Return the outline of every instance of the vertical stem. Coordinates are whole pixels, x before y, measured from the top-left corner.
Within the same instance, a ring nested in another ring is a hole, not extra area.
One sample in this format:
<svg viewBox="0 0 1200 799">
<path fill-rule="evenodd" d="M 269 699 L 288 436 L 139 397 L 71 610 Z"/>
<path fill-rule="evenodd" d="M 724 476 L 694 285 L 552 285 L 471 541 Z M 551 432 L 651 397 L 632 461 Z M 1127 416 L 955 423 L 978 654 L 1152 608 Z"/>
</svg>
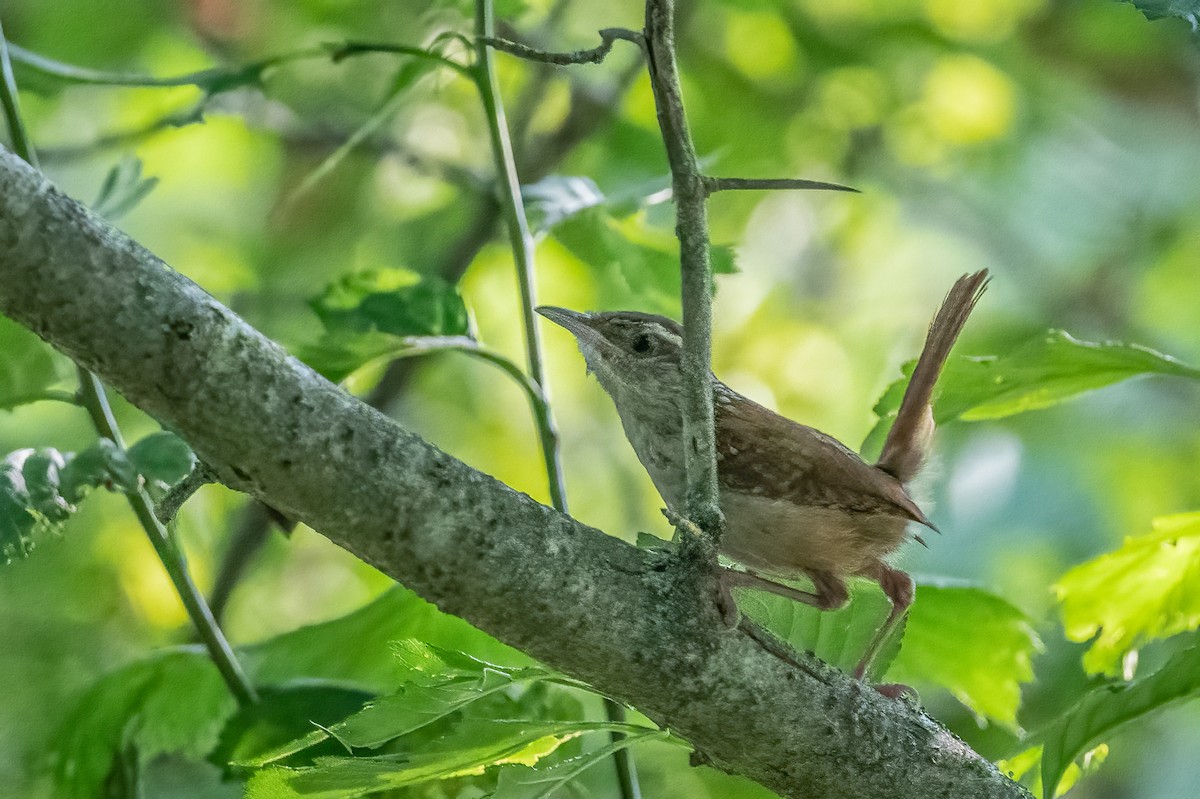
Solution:
<svg viewBox="0 0 1200 799">
<path fill-rule="evenodd" d="M 140 488 L 135 492 L 126 494 L 127 500 L 154 547 L 184 605 L 189 617 L 198 630 L 211 658 L 237 701 L 243 706 L 257 702 L 257 696 L 228 643 L 191 578 L 182 553 L 155 514 L 150 498 Z M 0 100 L 14 147 L 14 152 L 33 166 L 37 166 L 36 154 L 20 115 L 17 89 L 9 55 L 7 41 L 0 26 Z M 78 367 L 81 403 L 89 413 L 97 432 L 124 450 L 124 442 L 100 380 L 86 369 Z"/>
<path fill-rule="evenodd" d="M 687 482 L 686 515 L 710 536 L 713 546 L 710 556 L 715 564 L 715 551 L 723 523 L 718 500 L 714 418 L 711 375 L 711 300 L 712 292 L 705 187 L 685 115 L 675 54 L 675 0 L 647 0 L 645 30 L 651 82 L 657 115 L 672 175 L 673 195 L 677 211 L 677 235 L 680 241 L 684 338 L 682 368 L 684 382 L 683 413 Z"/>
<path fill-rule="evenodd" d="M 136 492 L 125 494 L 130 506 L 153 546 L 202 641 L 228 687 L 240 705 L 244 706 L 258 702 L 257 694 L 242 669 L 232 649 L 191 577 L 184 556 L 167 530 L 157 517 L 149 497 L 140 487 Z M 104 387 L 99 378 L 79 366 L 80 402 L 87 411 L 98 433 L 124 450 L 124 441 L 106 396 Z"/>
<path fill-rule="evenodd" d="M 533 256 L 534 244 L 525 214 L 512 146 L 499 93 L 492 50 L 479 40 L 475 70 L 475 78 L 486 114 L 497 173 L 502 190 L 504 213 L 516 266 L 520 293 L 529 377 L 541 388 L 544 399 L 535 415 L 547 470 L 552 504 L 558 511 L 567 512 L 564 484 L 559 455 L 558 435 L 550 409 L 540 339 L 536 322 L 536 275 Z M 494 36 L 494 17 L 492 0 L 476 0 L 476 33 L 479 38 Z"/>
<path fill-rule="evenodd" d="M 516 264 L 520 292 L 529 376 L 541 391 L 540 401 L 534 403 L 534 412 L 547 473 L 552 504 L 559 512 L 568 513 L 564 481 L 559 453 L 559 441 L 551 410 L 535 313 L 536 299 L 536 275 L 534 263 L 534 243 L 526 218 L 510 135 L 499 93 L 492 50 L 482 40 L 494 36 L 494 0 L 475 0 L 477 40 L 475 78 L 487 119 L 506 223 Z M 628 747 L 621 747 L 613 753 L 621 799 L 640 799 L 641 795 L 634 761 Z M 604 703 L 607 716 L 612 721 L 625 721 L 625 707 L 606 697 Z M 625 736 L 615 731 L 610 734 L 615 745 Z"/>
</svg>

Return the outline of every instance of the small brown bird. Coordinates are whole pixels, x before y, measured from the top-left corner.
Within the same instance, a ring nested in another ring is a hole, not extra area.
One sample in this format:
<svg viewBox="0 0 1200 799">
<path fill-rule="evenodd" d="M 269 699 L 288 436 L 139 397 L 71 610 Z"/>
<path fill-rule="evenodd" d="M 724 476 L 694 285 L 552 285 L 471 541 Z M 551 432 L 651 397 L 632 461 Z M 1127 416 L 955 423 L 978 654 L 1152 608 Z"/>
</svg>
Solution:
<svg viewBox="0 0 1200 799">
<path fill-rule="evenodd" d="M 720 506 L 727 520 L 720 551 L 747 570 L 722 569 L 721 580 L 725 592 L 739 585 L 768 591 L 824 609 L 838 609 L 848 601 L 845 578 L 857 575 L 878 581 L 893 607 L 854 671 L 860 679 L 913 600 L 914 588 L 911 577 L 885 561 L 906 540 L 910 521 L 936 530 L 905 490 L 928 456 L 934 426 L 931 403 L 934 385 L 954 343 L 989 280 L 985 270 L 958 279 L 932 322 L 925 344 L 877 463 L 871 466 L 837 440 L 813 428 L 789 420 L 739 394 L 712 376 Z M 682 407 L 682 326 L 664 317 L 631 311 L 583 313 L 545 305 L 536 311 L 574 334 L 588 367 L 615 403 L 627 437 L 669 509 L 682 513 L 685 492 Z M 806 577 L 814 584 L 811 592 L 775 582 L 759 574 L 788 579 Z"/>
</svg>

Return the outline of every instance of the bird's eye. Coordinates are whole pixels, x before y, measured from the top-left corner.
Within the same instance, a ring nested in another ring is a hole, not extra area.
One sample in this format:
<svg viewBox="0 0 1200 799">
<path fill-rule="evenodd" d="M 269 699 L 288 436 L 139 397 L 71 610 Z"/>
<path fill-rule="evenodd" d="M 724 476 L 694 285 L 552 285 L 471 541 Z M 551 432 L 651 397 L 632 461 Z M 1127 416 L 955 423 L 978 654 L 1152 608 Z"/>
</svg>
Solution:
<svg viewBox="0 0 1200 799">
<path fill-rule="evenodd" d="M 652 347 L 652 344 L 648 335 L 643 334 L 636 337 L 632 344 L 632 350 L 637 353 L 646 353 L 650 351 Z"/>
</svg>

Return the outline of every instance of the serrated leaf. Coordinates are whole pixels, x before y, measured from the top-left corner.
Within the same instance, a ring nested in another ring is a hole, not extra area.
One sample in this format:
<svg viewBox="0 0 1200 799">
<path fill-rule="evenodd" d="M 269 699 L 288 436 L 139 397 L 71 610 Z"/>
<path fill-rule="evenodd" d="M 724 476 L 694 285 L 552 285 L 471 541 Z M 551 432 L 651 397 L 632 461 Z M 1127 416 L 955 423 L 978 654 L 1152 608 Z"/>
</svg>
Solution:
<svg viewBox="0 0 1200 799">
<path fill-rule="evenodd" d="M 531 766 L 570 739 L 588 732 L 617 730 L 631 734 L 644 733 L 647 727 L 603 722 L 505 721 L 486 719 L 467 719 L 429 749 L 398 756 L 321 758 L 312 768 L 271 767 L 255 774 L 248 783 L 246 799 L 277 799 L 281 797 L 305 797 L 309 799 L 335 799 L 414 785 L 430 781 L 477 773 L 490 766 L 518 763 Z"/>
<path fill-rule="evenodd" d="M 1020 783 L 1036 796 L 1040 796 L 1044 793 L 1041 768 L 1042 764 L 1043 746 L 1038 744 L 1013 757 L 996 762 L 997 768 L 1011 779 Z M 1055 792 L 1056 797 L 1065 795 L 1081 779 L 1097 770 L 1107 757 L 1109 749 L 1106 744 L 1100 744 L 1073 762 L 1064 770 Z"/>
<path fill-rule="evenodd" d="M 934 685 L 947 689 L 980 719 L 988 719 L 1019 732 L 1016 716 L 1021 697 L 1020 686 L 1034 677 L 1030 660 L 1041 644 L 1026 615 L 1004 599 L 979 587 L 929 584 L 917 586 L 916 599 L 909 612 L 907 627 L 899 653 L 887 674 L 888 679 L 918 685 Z"/>
<path fill-rule="evenodd" d="M 169 487 L 177 483 L 189 474 L 195 466 L 196 458 L 190 447 L 178 436 L 168 431 L 159 431 L 143 438 L 128 449 L 128 457 L 138 472 L 149 481 L 158 482 Z"/>
<path fill-rule="evenodd" d="M 285 758 L 333 737 L 349 748 L 375 748 L 467 709 L 472 704 L 517 685 L 551 677 L 551 673 L 539 668 L 522 669 L 512 673 L 489 668 L 474 676 L 454 675 L 433 683 L 410 683 L 396 693 L 370 702 L 361 710 L 339 722 L 308 733 L 239 765 L 257 767 Z"/>
<path fill-rule="evenodd" d="M 1043 739 L 1042 776 L 1044 796 L 1053 796 L 1067 768 L 1078 758 L 1127 724 L 1172 704 L 1197 698 L 1200 694 L 1200 644 L 1176 654 L 1158 671 L 1131 683 L 1101 687 L 1091 691 L 1039 736 Z"/>
<path fill-rule="evenodd" d="M 1197 20 L 1200 16 L 1200 0 L 1122 0 L 1136 6 L 1150 21 L 1170 17 L 1178 17 L 1189 21 L 1195 30 L 1197 24 Z"/>
<path fill-rule="evenodd" d="M 1088 673 L 1118 673 L 1123 655 L 1149 641 L 1200 627 L 1200 513 L 1193 512 L 1154 519 L 1150 534 L 1126 538 L 1119 550 L 1099 556 L 1072 569 L 1060 579 L 1055 588 L 1067 638 L 1082 642 L 1095 638 L 1082 661 Z"/>
<path fill-rule="evenodd" d="M 237 705 L 210 659 L 199 650 L 176 650 L 155 655 L 106 675 L 91 687 L 65 720 L 52 751 L 54 795 L 63 799 L 94 799 L 122 752 L 132 746 L 144 761 L 164 753 L 178 753 L 199 759 L 215 745 L 220 729 Z"/>
<path fill-rule="evenodd" d="M 798 651 L 809 651 L 825 662 L 848 672 L 853 670 L 888 614 L 891 605 L 877 585 L 863 581 L 855 581 L 851 601 L 840 610 L 826 611 L 777 595 L 750 589 L 734 589 L 738 605 L 748 618 L 779 636 Z M 872 668 L 876 674 L 884 673 L 899 649 L 899 636 L 893 636 L 876 658 Z M 812 589 L 798 584 L 802 591 Z"/>
<path fill-rule="evenodd" d="M 305 679 L 259 690 L 259 702 L 239 710 L 222 729 L 219 742 L 208 760 L 221 767 L 233 762 L 250 760 L 306 733 L 316 725 L 331 725 L 360 709 L 374 695 L 357 687 L 329 681 Z M 336 749 L 312 748 L 309 752 L 312 756 L 333 755 L 342 749 L 339 744 Z"/>
<path fill-rule="evenodd" d="M 8 410 L 44 398 L 47 391 L 58 379 L 57 369 L 52 350 L 32 332 L 0 315 L 0 410 Z"/>
<path fill-rule="evenodd" d="M 1096 343 L 1078 340 L 1061 330 L 1050 330 L 1001 355 L 982 357 L 950 357 L 938 384 L 939 395 L 934 405 L 934 419 L 939 425 L 960 419 L 968 421 L 995 419 L 1052 406 L 1087 392 L 1135 377 L 1155 374 L 1200 379 L 1200 372 L 1171 357 L 1139 345 L 1113 342 Z M 903 366 L 904 377 L 890 385 L 874 408 L 878 421 L 863 444 L 862 451 L 869 458 L 877 455 L 894 418 L 916 361 Z"/>
<path fill-rule="evenodd" d="M 546 768 L 538 768 L 516 765 L 503 767 L 498 776 L 497 789 L 488 799 L 549 799 L 587 769 L 606 760 L 617 751 L 651 740 L 666 739 L 669 735 L 664 729 L 631 735 L 586 754 L 564 760 Z"/>
<path fill-rule="evenodd" d="M 299 349 L 296 356 L 332 382 L 340 382 L 355 372 L 373 363 L 449 350 L 464 351 L 478 350 L 479 345 L 474 339 L 463 336 L 431 337 L 409 336 L 403 337 L 377 331 L 357 332 L 344 331 L 337 333 L 327 333 L 316 343 Z"/>
<path fill-rule="evenodd" d="M 407 270 L 389 269 L 375 269 L 350 274 L 329 285 L 320 296 L 312 300 L 310 304 L 329 332 L 365 332 L 374 330 L 399 336 L 464 336 L 469 334 L 469 318 L 465 305 L 455 287 L 439 279 L 421 276 Z"/>
</svg>

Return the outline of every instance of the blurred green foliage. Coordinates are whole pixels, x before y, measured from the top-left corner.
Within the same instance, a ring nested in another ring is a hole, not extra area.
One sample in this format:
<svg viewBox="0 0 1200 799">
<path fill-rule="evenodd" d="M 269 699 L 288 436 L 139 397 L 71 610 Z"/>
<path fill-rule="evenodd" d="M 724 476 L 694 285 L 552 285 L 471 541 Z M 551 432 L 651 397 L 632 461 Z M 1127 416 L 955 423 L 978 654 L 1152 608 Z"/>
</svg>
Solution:
<svg viewBox="0 0 1200 799">
<path fill-rule="evenodd" d="M 916 353 L 937 300 L 959 273 L 989 267 L 995 277 L 957 352 L 941 390 L 939 460 L 927 481 L 928 508 L 945 535 L 904 553 L 904 566 L 926 576 L 888 676 L 918 684 L 929 711 L 988 757 L 1003 758 L 1039 789 L 1074 778 L 1085 752 L 1108 752 L 1105 766 L 1076 784 L 1072 796 L 1175 797 L 1195 783 L 1196 707 L 1156 712 L 1195 695 L 1194 518 L 1200 506 L 1200 407 L 1191 364 L 1200 363 L 1195 297 L 1200 296 L 1200 196 L 1193 3 L 726 0 L 682 5 L 679 47 L 688 110 L 705 167 L 717 175 L 818 178 L 855 185 L 864 195 L 722 193 L 709 206 L 721 271 L 716 298 L 715 370 L 739 391 L 850 443 L 886 419 L 902 365 Z M 261 329 L 358 393 L 378 391 L 395 377 L 385 362 L 414 348 L 411 336 L 446 336 L 512 364 L 524 363 L 512 261 L 496 232 L 486 129 L 472 85 L 436 62 L 381 53 L 329 58 L 345 42 L 394 42 L 461 59 L 472 6 L 464 0 L 397 3 L 13 0 L 2 9 L 7 38 L 39 56 L 92 69 L 161 76 L 201 73 L 184 86 L 125 88 L 66 81 L 17 60 L 23 107 L 48 176 L 104 214 Z M 238 760 L 310 733 L 297 713 L 331 727 L 369 696 L 394 697 L 416 670 L 387 644 L 411 638 L 515 669 L 536 668 L 524 657 L 426 604 L 305 529 L 269 539 L 235 589 L 223 622 L 265 698 L 260 715 L 236 713 L 204 659 L 189 647 L 182 609 L 127 509 L 98 491 L 69 522 L 69 533 L 0 572 L 0 682 L 15 687 L 0 710 L 0 796 L 88 795 L 140 783 L 149 796 L 234 796 L 205 756 L 214 749 Z M 537 215 L 541 299 L 563 307 L 678 311 L 664 155 L 636 48 L 620 42 L 603 66 L 545 70 L 497 56 L 528 205 Z M 545 502 L 545 473 L 522 391 L 470 359 L 436 359 L 409 370 L 385 409 L 448 452 Z M 549 365 L 573 515 L 615 535 L 666 534 L 657 498 L 567 336 L 548 330 Z M 0 319 L 0 451 L 89 452 L 96 436 L 69 399 L 64 361 L 10 322 Z M 494 763 L 514 754 L 495 718 L 525 718 L 519 747 L 565 741 L 564 722 L 586 725 L 601 717 L 595 697 L 545 684 L 488 708 L 459 734 L 481 745 L 492 723 Z M 641 3 L 500 2 L 505 34 L 558 50 L 592 47 L 598 27 L 640 27 Z M 743 602 L 777 631 L 839 663 L 885 608 L 869 588 L 843 614 L 824 616 L 749 594 Z M 177 527 L 198 583 L 211 587 L 247 517 L 238 496 L 207 487 L 183 508 Z M 635 748 L 647 796 L 764 797 L 763 788 L 705 769 L 688 769 L 685 751 L 660 740 Z M 543 773 L 515 765 L 407 795 L 466 795 L 498 784 L 516 797 L 606 755 L 605 735 L 570 735 Z M 563 789 L 612 796 L 612 768 L 597 764 Z M 172 482 L 182 452 L 169 446 L 133 471 Z M 159 434 L 153 420 L 118 405 L 130 441 Z M 363 765 L 330 748 L 325 767 L 361 781 Z M 286 775 L 264 770 L 257 791 Z"/>
</svg>

